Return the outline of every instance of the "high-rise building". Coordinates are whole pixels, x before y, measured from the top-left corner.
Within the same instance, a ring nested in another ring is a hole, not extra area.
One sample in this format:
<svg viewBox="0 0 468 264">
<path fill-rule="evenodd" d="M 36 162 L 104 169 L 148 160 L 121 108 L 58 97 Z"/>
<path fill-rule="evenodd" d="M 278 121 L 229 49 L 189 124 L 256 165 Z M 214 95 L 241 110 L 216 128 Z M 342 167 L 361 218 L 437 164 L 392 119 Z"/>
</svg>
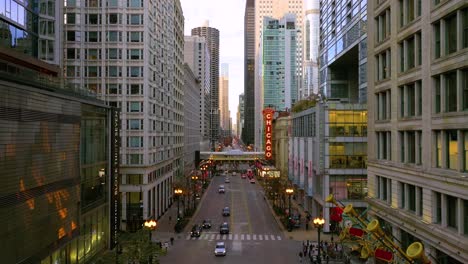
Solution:
<svg viewBox="0 0 468 264">
<path fill-rule="evenodd" d="M 468 183 L 466 178 L 468 169 L 468 70 L 468 1 L 421 1 L 402 0 L 398 1 L 368 1 L 368 42 L 369 57 L 367 63 L 369 123 L 368 168 L 370 214 L 379 220 L 381 226 L 396 238 L 404 251 L 413 241 L 421 241 L 425 247 L 424 251 L 432 263 L 468 263 Z"/>
<path fill-rule="evenodd" d="M 245 98 L 244 111 L 245 115 L 244 122 L 244 127 L 241 132 L 242 140 L 244 144 L 249 145 L 254 143 L 255 121 L 256 118 L 255 113 L 255 41 L 255 0 L 247 0 L 246 3 L 244 19 L 244 92 Z"/>
<path fill-rule="evenodd" d="M 302 82 L 302 33 L 304 30 L 303 25 L 304 11 L 303 0 L 270 0 L 272 1 L 255 0 L 255 50 L 254 54 L 255 58 L 255 62 L 254 66 L 255 72 L 255 91 L 254 98 L 256 99 L 255 104 L 254 121 L 255 119 L 254 138 L 256 149 L 263 149 L 263 119 L 261 117 L 264 104 L 263 101 L 263 79 L 262 57 L 261 44 L 264 26 L 264 17 L 270 17 L 276 19 L 280 19 L 287 14 L 294 14 L 296 19 L 297 31 L 296 41 L 297 43 L 296 58 L 301 58 L 292 63 L 296 63 L 296 72 L 294 76 L 296 80 L 296 87 L 291 88 L 297 91 Z"/>
<path fill-rule="evenodd" d="M 119 198 L 118 189 L 118 160 L 111 159 L 119 154 L 119 145 L 111 143 L 118 141 L 119 118 L 114 109 L 106 105 L 84 90 L 66 85 L 63 81 L 60 68 L 37 59 L 37 55 L 28 48 L 37 47 L 39 40 L 12 25 L 2 29 L 2 36 L 15 36 L 15 47 L 11 46 L 13 42 L 0 41 L 0 146 L 0 167 L 2 183 L 0 187 L 0 221 L 2 242 L 0 242 L 1 262 L 6 263 L 85 263 L 96 255 L 114 244 L 118 216 L 111 218 L 111 213 L 119 210 L 115 205 Z M 27 10 L 27 20 L 28 29 L 37 27 L 36 21 Z M 10 12 L 21 10 L 23 15 L 26 7 L 19 8 L 21 2 L 8 1 L 8 6 L 17 5 Z M 30 37 L 27 49 L 24 43 L 22 37 Z"/>
<path fill-rule="evenodd" d="M 208 140 L 210 131 L 209 123 L 210 121 L 210 67 L 211 67 L 210 60 L 210 55 L 205 37 L 193 36 L 185 36 L 184 53 L 184 60 L 189 66 L 195 75 L 200 81 L 200 96 L 201 100 L 200 105 L 200 131 L 203 141 Z"/>
<path fill-rule="evenodd" d="M 210 136 L 211 148 L 214 149 L 216 143 L 219 139 L 220 116 L 219 101 L 219 66 L 220 68 L 219 59 L 219 30 L 215 28 L 209 27 L 208 21 L 201 27 L 194 28 L 190 31 L 192 36 L 198 36 L 205 37 L 208 47 L 210 55 L 210 65 L 211 63 L 210 72 L 210 105 Z"/>
<path fill-rule="evenodd" d="M 344 204 L 352 203 L 357 210 L 366 210 L 367 204 L 364 199 L 367 195 L 367 173 L 366 169 L 367 153 L 367 107 L 365 103 L 366 95 L 366 72 L 367 42 L 366 27 L 367 0 L 351 1 L 322 0 L 320 4 L 320 35 L 319 58 L 320 62 L 319 95 L 314 100 L 318 101 L 315 107 L 293 115 L 292 118 L 294 138 L 290 140 L 290 172 L 298 182 L 298 186 L 304 189 L 307 197 L 304 203 L 311 207 L 311 211 L 317 214 L 322 214 L 326 222 L 330 223 L 333 205 L 324 201 L 329 194 L 334 194 L 336 198 Z M 303 120 L 307 123 L 315 122 L 316 131 L 303 130 Z M 311 133 L 312 146 L 302 142 L 302 133 Z M 324 230 L 333 230 L 335 225 L 325 225 Z M 307 181 L 301 173 L 307 170 Z M 307 165 L 306 161 L 311 162 Z"/>
<path fill-rule="evenodd" d="M 171 204 L 173 176 L 183 174 L 183 164 L 183 43 L 184 39 L 183 30 L 184 21 L 180 1 L 167 0 L 149 1 L 143 0 L 121 1 L 96 1 L 68 1 L 64 12 L 67 18 L 64 26 L 65 38 L 65 62 L 67 80 L 79 86 L 94 91 L 110 105 L 121 109 L 121 168 L 122 218 L 121 228 L 129 230 L 141 228 L 143 219 L 159 218 Z"/>
<path fill-rule="evenodd" d="M 237 112 L 237 118 L 236 122 L 237 130 L 237 135 L 240 139 L 244 129 L 245 121 L 245 100 L 244 93 L 243 93 L 239 95 L 239 102 Z"/>
<path fill-rule="evenodd" d="M 297 101 L 297 83 L 296 72 L 297 60 L 303 60 L 297 57 L 297 34 L 298 32 L 295 15 L 293 14 L 288 14 L 280 19 L 276 19 L 268 17 L 264 17 L 261 45 L 262 58 L 261 67 L 262 65 L 263 108 L 273 108 L 277 111 L 286 111 L 291 108 L 293 104 Z"/>
<path fill-rule="evenodd" d="M 221 71 L 219 79 L 219 97 L 220 119 L 220 126 L 221 130 L 227 131 L 229 127 L 229 117 L 230 119 L 229 110 L 229 65 L 225 63 L 224 63 L 222 64 L 221 65 Z"/>
<path fill-rule="evenodd" d="M 199 121 L 201 97 L 200 96 L 200 80 L 193 73 L 188 64 L 184 64 L 184 135 L 184 175 L 188 175 L 190 171 L 195 169 L 195 152 L 200 150 L 201 137 L 200 130 L 200 125 Z"/>
<path fill-rule="evenodd" d="M 304 49 L 303 56 L 303 84 L 299 88 L 298 95 L 299 99 L 306 98 L 314 94 L 318 94 L 318 61 L 319 39 L 319 0 L 305 0 L 305 13 L 304 22 L 303 51 Z"/>
</svg>

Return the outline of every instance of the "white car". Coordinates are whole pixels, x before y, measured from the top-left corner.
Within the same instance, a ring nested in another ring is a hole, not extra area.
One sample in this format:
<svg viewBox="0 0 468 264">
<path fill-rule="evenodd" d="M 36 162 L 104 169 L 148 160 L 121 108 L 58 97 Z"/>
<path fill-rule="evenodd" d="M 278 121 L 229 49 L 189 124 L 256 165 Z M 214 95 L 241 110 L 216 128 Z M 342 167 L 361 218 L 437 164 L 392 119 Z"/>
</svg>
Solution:
<svg viewBox="0 0 468 264">
<path fill-rule="evenodd" d="M 220 185 L 218 189 L 218 193 L 225 193 L 225 189 L 224 185 Z"/>
<path fill-rule="evenodd" d="M 230 180 L 227 176 L 225 179 L 225 183 L 230 183 Z"/>
<path fill-rule="evenodd" d="M 215 247 L 215 251 L 214 252 L 215 256 L 225 256 L 226 254 L 226 247 L 224 242 L 217 242 Z"/>
</svg>

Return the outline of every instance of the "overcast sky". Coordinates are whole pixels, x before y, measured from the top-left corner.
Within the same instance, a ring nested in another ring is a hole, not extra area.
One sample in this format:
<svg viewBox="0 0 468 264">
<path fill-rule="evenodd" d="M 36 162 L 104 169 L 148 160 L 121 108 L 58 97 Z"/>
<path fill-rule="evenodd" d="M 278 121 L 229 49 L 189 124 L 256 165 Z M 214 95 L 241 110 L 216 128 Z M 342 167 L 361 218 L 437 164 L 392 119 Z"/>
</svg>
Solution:
<svg viewBox="0 0 468 264">
<path fill-rule="evenodd" d="M 229 63 L 229 109 L 231 113 L 233 124 L 236 123 L 236 117 L 239 95 L 244 92 L 244 76 L 243 64 L 244 44 L 243 40 L 244 36 L 244 18 L 245 4 L 246 0 L 181 0 L 185 21 L 185 35 L 191 35 L 191 28 L 202 26 L 205 20 L 209 20 L 209 26 L 220 30 L 220 63 Z"/>
</svg>

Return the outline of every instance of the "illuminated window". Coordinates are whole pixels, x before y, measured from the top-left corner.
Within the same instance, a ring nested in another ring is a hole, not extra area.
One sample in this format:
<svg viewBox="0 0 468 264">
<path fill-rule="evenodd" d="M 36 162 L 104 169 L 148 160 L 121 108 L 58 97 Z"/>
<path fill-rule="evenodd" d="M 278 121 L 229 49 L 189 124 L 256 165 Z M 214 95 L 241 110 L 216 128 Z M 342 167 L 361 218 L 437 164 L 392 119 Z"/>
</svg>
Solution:
<svg viewBox="0 0 468 264">
<path fill-rule="evenodd" d="M 441 168 L 442 166 L 442 131 L 435 131 L 435 137 L 436 145 L 435 143 L 436 149 L 436 154 L 435 152 L 436 158 L 436 167 Z"/>
<path fill-rule="evenodd" d="M 457 130 L 447 130 L 446 132 L 447 138 L 448 154 L 447 152 L 448 168 L 451 169 L 456 170 L 458 166 L 458 142 L 457 138 L 458 138 L 457 134 Z"/>
</svg>

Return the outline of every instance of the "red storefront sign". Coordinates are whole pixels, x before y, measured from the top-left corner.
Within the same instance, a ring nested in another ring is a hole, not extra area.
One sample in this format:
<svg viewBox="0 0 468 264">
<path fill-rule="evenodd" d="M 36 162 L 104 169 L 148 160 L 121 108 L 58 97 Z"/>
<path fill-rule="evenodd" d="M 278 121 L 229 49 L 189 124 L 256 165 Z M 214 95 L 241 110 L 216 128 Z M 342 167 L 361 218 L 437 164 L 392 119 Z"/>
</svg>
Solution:
<svg viewBox="0 0 468 264">
<path fill-rule="evenodd" d="M 265 159 L 270 160 L 268 159 L 272 159 L 272 122 L 274 113 L 274 109 L 270 108 L 267 108 L 263 110 L 263 114 L 265 123 Z"/>
</svg>

